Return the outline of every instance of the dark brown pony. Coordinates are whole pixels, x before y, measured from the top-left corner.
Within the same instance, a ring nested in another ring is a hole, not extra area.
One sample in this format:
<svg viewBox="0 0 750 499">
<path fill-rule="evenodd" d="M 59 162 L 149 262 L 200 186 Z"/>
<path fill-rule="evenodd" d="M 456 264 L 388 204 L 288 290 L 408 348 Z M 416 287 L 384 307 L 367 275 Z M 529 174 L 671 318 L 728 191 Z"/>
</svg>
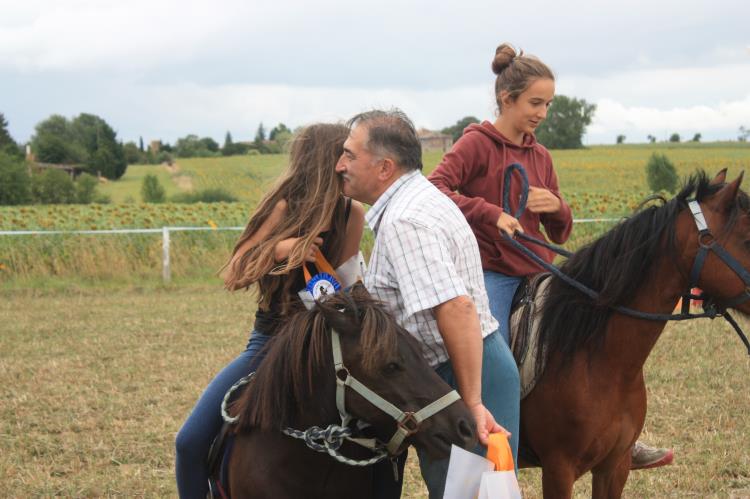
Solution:
<svg viewBox="0 0 750 499">
<path fill-rule="evenodd" d="M 292 316 L 278 334 L 269 342 L 267 356 L 238 402 L 236 412 L 240 418 L 229 467 L 230 494 L 234 498 L 346 498 L 365 499 L 371 496 L 371 467 L 352 466 L 339 462 L 327 454 L 311 450 L 304 442 L 281 433 L 286 426 L 303 431 L 311 426 L 323 427 L 341 422 L 335 399 L 336 384 L 331 345 L 331 328 L 339 333 L 344 363 L 353 377 L 403 411 L 418 411 L 452 390 L 423 359 L 419 344 L 361 287 L 355 287 L 351 294 L 339 293 L 318 304 L 314 309 Z M 410 444 L 421 447 L 436 458 L 448 457 L 451 443 L 470 449 L 476 444 L 473 417 L 460 399 L 423 422 L 415 433 L 406 439 L 400 449 Z M 386 443 L 396 429 L 396 421 L 347 387 L 346 392 L 346 411 L 355 417 L 371 424 L 375 437 Z M 359 459 L 372 458 L 371 451 L 347 442 L 342 448 L 342 454 Z"/>
<path fill-rule="evenodd" d="M 539 348 L 550 352 L 546 369 L 537 385 L 521 404 L 521 446 L 532 450 L 543 467 L 543 493 L 546 498 L 570 498 L 575 480 L 591 470 L 594 498 L 620 498 L 629 473 L 632 447 L 642 429 L 646 413 L 646 393 L 643 374 L 643 366 L 667 322 L 638 319 L 612 310 L 615 304 L 648 313 L 670 314 L 688 286 L 689 275 L 699 249 L 698 229 L 687 203 L 690 198 L 698 200 L 712 237 L 701 236 L 701 245 L 716 240 L 745 269 L 750 268 L 750 200 L 739 188 L 742 176 L 727 185 L 724 170 L 711 182 L 702 171 L 691 177 L 678 195 L 664 204 L 643 209 L 570 257 L 560 270 L 601 294 L 596 302 L 554 276 L 542 312 Z M 717 305 L 728 304 L 747 289 L 743 280 L 714 253 L 708 253 L 697 284 Z M 744 313 L 750 312 L 750 302 L 745 301 L 734 308 Z"/>
</svg>

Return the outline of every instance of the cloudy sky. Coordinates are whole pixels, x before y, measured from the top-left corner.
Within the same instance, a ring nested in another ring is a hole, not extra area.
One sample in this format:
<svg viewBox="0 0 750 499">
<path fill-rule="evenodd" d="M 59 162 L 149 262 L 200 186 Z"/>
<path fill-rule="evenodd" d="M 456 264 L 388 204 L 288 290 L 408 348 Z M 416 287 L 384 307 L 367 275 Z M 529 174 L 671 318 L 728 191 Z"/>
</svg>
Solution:
<svg viewBox="0 0 750 499">
<path fill-rule="evenodd" d="M 468 115 L 491 120 L 495 113 L 490 63 L 499 42 L 508 41 L 545 61 L 557 73 L 557 92 L 598 104 L 597 113 L 584 141 L 588 144 L 613 143 L 617 134 L 626 134 L 628 142 L 643 142 L 649 133 L 663 140 L 674 131 L 686 138 L 700 132 L 705 140 L 736 138 L 739 126 L 750 127 L 750 3 L 746 0 L 621 0 L 615 3 L 590 0 L 508 2 L 499 0 L 453 2 L 386 0 L 370 3 L 338 0 L 117 0 L 0 0 L 0 108 L 16 141 L 28 141 L 37 123 L 54 113 L 72 117 L 82 112 L 97 114 L 112 124 L 123 141 L 161 139 L 171 142 L 190 133 L 222 140 L 228 130 L 236 140 L 251 139 L 261 121 L 268 129 L 281 122 L 293 127 L 320 120 L 343 120 L 357 112 L 374 107 L 401 107 L 420 126 L 433 129 L 445 127 Z"/>
</svg>

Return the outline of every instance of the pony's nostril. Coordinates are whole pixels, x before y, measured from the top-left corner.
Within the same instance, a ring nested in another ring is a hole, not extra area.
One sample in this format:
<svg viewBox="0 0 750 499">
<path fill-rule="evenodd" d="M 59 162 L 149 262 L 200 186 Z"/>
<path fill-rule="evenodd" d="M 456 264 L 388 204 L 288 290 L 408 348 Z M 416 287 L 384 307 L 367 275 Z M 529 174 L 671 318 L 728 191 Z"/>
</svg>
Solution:
<svg viewBox="0 0 750 499">
<path fill-rule="evenodd" d="M 467 440 L 475 438 L 475 432 L 473 426 L 469 422 L 464 419 L 460 419 L 458 422 L 458 432 L 460 436 Z"/>
</svg>

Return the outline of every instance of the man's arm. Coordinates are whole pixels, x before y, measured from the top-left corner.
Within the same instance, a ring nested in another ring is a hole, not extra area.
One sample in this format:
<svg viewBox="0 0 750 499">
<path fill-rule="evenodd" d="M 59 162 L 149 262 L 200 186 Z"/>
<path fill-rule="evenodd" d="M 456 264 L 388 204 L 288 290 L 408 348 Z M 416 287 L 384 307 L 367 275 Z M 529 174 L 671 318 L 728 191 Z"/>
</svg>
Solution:
<svg viewBox="0 0 750 499">
<path fill-rule="evenodd" d="M 489 433 L 505 431 L 500 425 L 495 422 L 494 418 L 484 406 L 481 399 L 481 383 L 483 344 L 479 319 L 474 302 L 467 296 L 458 296 L 433 308 L 439 330 L 449 355 L 458 386 L 458 390 L 464 401 L 471 411 L 477 424 L 478 437 L 481 443 L 486 445 Z"/>
</svg>

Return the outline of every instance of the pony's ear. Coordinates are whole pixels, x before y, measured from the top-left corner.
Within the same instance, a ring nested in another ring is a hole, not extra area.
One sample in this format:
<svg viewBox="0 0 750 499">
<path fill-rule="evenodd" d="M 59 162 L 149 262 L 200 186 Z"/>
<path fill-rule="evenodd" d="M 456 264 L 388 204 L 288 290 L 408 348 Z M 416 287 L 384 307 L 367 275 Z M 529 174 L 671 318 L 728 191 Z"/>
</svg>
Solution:
<svg viewBox="0 0 750 499">
<path fill-rule="evenodd" d="M 335 299 L 329 299 L 317 305 L 322 314 L 324 319 L 328 326 L 339 331 L 347 331 L 353 327 L 353 325 L 358 324 L 358 312 L 353 300 L 344 300 L 347 302 L 342 304 L 340 300 L 336 300 L 336 304 L 332 303 Z"/>
<path fill-rule="evenodd" d="M 349 291 L 350 295 L 356 299 L 372 300 L 372 298 L 369 292 L 362 281 L 356 281 L 351 287 Z"/>
<path fill-rule="evenodd" d="M 725 169 L 720 170 L 716 176 L 710 181 L 710 184 L 714 185 L 718 184 L 722 184 L 726 182 L 726 180 L 727 168 L 723 168 Z"/>
<path fill-rule="evenodd" d="M 727 210 L 735 200 L 738 194 L 741 183 L 744 175 L 744 170 L 735 180 L 721 188 L 714 196 L 715 201 L 718 207 L 723 210 Z"/>
</svg>

